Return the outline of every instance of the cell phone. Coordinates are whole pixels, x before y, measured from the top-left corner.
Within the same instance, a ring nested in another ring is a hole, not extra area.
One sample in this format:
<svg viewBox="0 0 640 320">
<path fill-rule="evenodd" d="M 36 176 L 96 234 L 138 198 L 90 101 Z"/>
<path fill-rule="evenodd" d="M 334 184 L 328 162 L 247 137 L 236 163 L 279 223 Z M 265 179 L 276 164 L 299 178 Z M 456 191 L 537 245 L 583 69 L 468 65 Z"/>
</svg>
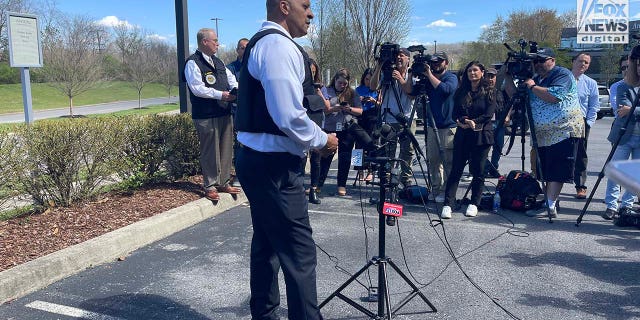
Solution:
<svg viewBox="0 0 640 320">
<path fill-rule="evenodd" d="M 314 87 L 317 89 L 319 89 L 323 87 L 323 84 L 321 83 L 314 83 Z"/>
<path fill-rule="evenodd" d="M 341 102 L 340 105 L 343 106 L 347 106 L 348 104 L 348 102 Z"/>
<path fill-rule="evenodd" d="M 236 88 L 234 88 L 228 93 L 232 95 L 237 95 L 237 93 L 238 89 Z"/>
</svg>

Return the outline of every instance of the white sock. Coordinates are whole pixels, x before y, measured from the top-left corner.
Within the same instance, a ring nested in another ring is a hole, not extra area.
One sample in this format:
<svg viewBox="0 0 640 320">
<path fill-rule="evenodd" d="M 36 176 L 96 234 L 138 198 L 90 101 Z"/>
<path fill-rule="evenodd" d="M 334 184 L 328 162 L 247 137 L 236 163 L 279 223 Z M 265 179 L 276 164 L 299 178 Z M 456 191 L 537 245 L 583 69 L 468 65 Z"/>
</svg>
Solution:
<svg viewBox="0 0 640 320">
<path fill-rule="evenodd" d="M 555 208 L 556 204 L 556 200 L 547 199 L 549 200 L 547 200 L 548 206 L 548 208 Z"/>
</svg>

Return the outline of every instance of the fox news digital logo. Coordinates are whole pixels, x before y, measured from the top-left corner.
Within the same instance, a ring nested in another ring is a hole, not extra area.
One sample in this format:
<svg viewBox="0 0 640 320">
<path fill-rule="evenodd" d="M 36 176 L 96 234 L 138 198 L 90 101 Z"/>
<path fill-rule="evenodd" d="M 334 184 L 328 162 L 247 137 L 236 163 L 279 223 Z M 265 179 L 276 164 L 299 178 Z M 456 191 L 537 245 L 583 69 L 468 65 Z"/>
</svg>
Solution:
<svg viewBox="0 0 640 320">
<path fill-rule="evenodd" d="M 577 0 L 577 43 L 582 44 L 625 44 L 629 43 L 629 0 Z"/>
</svg>

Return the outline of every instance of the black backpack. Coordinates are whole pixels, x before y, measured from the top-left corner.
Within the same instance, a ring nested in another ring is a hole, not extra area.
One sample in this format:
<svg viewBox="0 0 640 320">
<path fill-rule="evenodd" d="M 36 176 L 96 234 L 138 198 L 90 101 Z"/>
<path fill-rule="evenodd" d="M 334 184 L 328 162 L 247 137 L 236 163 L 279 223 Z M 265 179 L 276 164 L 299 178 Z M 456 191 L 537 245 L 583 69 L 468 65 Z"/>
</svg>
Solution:
<svg viewBox="0 0 640 320">
<path fill-rule="evenodd" d="M 541 208 L 543 200 L 538 201 L 538 197 L 542 192 L 539 182 L 528 172 L 519 170 L 513 170 L 505 177 L 501 177 L 498 183 L 497 189 L 500 193 L 500 204 L 501 208 L 519 211 Z"/>
</svg>

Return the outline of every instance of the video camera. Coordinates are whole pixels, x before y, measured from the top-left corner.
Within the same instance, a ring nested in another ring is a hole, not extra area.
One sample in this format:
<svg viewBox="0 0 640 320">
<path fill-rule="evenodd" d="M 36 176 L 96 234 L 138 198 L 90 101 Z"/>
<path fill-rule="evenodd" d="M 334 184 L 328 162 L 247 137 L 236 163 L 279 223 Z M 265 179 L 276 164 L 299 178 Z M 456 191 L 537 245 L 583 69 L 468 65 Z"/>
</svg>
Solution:
<svg viewBox="0 0 640 320">
<path fill-rule="evenodd" d="M 385 42 L 381 44 L 378 43 L 374 49 L 374 53 L 378 49 L 378 54 L 374 57 L 378 60 L 382 67 L 383 80 L 386 82 L 390 82 L 392 78 L 392 72 L 396 67 L 395 63 L 398 55 L 400 52 L 400 46 L 389 42 Z"/>
<path fill-rule="evenodd" d="M 415 76 L 419 77 L 421 80 L 424 76 L 424 72 L 426 71 L 429 60 L 431 60 L 431 55 L 423 54 L 426 49 L 423 45 L 415 45 L 407 47 L 407 50 L 411 52 L 419 52 L 413 56 L 413 62 L 410 68 L 410 72 Z"/>
<path fill-rule="evenodd" d="M 507 61 L 507 71 L 517 80 L 525 80 L 533 77 L 534 73 L 533 62 L 538 58 L 537 51 L 537 42 L 531 41 L 528 42 L 521 38 L 518 42 L 520 47 L 519 51 L 514 50 L 506 43 L 503 44 L 509 50 L 508 54 L 508 58 L 514 61 Z M 529 47 L 529 52 L 525 52 L 528 45 Z"/>
</svg>

